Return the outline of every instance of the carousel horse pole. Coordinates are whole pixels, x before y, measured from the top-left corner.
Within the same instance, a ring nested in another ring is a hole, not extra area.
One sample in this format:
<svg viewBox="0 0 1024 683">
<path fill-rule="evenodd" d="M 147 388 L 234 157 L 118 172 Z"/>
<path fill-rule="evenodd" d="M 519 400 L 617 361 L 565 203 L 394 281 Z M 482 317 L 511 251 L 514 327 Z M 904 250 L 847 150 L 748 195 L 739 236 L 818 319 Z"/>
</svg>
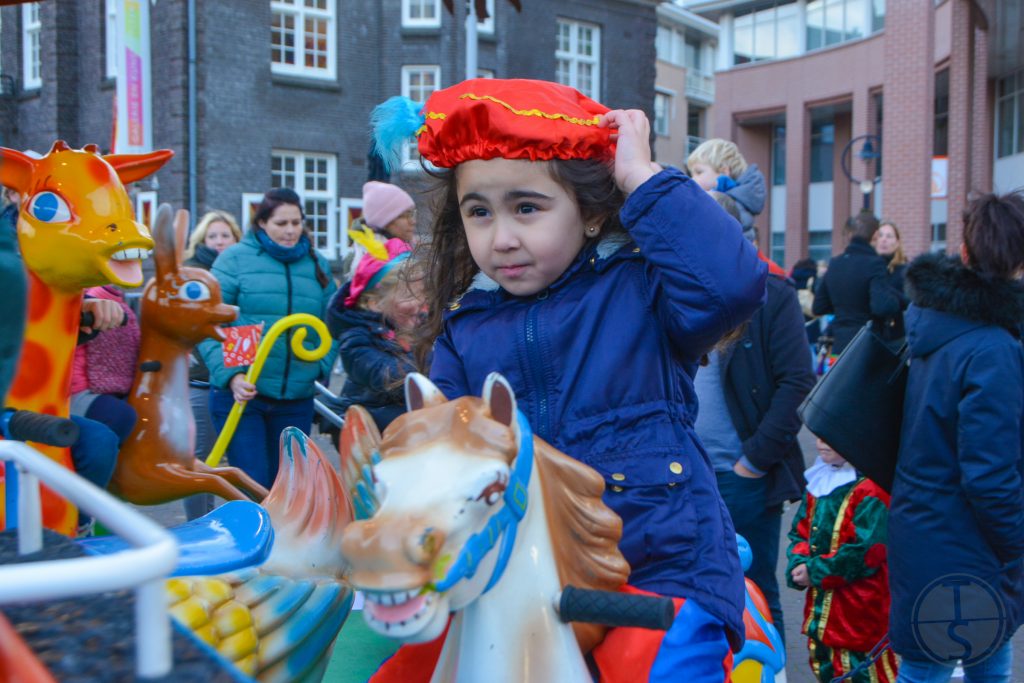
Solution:
<svg viewBox="0 0 1024 683">
<path fill-rule="evenodd" d="M 7 400 L 11 407 L 67 418 L 71 368 L 78 330 L 83 288 L 105 284 L 134 287 L 142 283 L 141 261 L 154 246 L 146 227 L 134 221 L 132 205 L 123 185 L 152 175 L 174 155 L 168 150 L 136 155 L 102 155 L 94 144 L 77 151 L 58 140 L 44 157 L 36 159 L 15 150 L 0 147 L 0 183 L 22 194 L 17 228 L 20 251 L 29 275 L 28 317 L 19 366 Z M 43 525 L 72 536 L 78 519 L 74 506 L 43 487 Z M 39 445 L 40 452 L 71 469 L 69 450 Z"/>
<path fill-rule="evenodd" d="M 194 456 L 195 424 L 189 401 L 189 356 L 193 347 L 207 337 L 224 339 L 219 326 L 237 319 L 237 308 L 223 303 L 219 284 L 214 276 L 202 269 L 183 266 L 185 244 L 188 232 L 188 213 L 180 210 L 174 220 L 169 205 L 161 205 L 157 212 L 154 228 L 156 276 L 147 283 L 141 303 L 139 365 L 127 400 L 139 415 L 135 427 L 121 448 L 109 489 L 124 500 L 141 505 L 160 504 L 198 493 L 211 493 L 228 500 L 252 499 L 259 502 L 267 495 L 267 490 L 237 467 L 212 468 Z"/>
</svg>

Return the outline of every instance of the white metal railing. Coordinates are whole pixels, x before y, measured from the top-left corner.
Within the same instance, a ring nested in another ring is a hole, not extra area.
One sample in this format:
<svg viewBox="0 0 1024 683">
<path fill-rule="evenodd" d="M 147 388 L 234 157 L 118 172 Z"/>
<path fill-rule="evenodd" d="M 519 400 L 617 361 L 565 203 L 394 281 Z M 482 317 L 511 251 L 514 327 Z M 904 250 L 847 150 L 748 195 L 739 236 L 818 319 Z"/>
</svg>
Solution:
<svg viewBox="0 0 1024 683">
<path fill-rule="evenodd" d="M 686 76 L 686 96 L 689 98 L 694 98 L 709 102 L 713 102 L 715 91 L 713 75 L 691 69 L 687 69 Z"/>
<path fill-rule="evenodd" d="M 163 579 L 173 571 L 178 559 L 178 543 L 170 533 L 123 502 L 21 442 L 4 440 L 0 444 L 0 460 L 14 463 L 18 474 L 18 542 L 20 555 L 42 549 L 42 523 L 39 484 L 40 479 L 52 490 L 71 501 L 136 548 L 104 556 L 46 561 L 0 566 L 0 603 L 40 601 L 135 587 L 136 655 L 136 673 L 141 678 L 154 678 L 167 675 L 172 667 L 170 618 L 168 613 Z"/>
</svg>

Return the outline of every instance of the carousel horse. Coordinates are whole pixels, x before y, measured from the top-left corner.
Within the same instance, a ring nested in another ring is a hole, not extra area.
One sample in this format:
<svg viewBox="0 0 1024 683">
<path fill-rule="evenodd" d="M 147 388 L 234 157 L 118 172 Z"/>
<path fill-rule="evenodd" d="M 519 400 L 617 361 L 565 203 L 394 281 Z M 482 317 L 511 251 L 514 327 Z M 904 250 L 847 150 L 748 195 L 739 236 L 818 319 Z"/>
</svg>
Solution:
<svg viewBox="0 0 1024 683">
<path fill-rule="evenodd" d="M 160 504 L 198 493 L 212 493 L 228 500 L 263 499 L 267 494 L 266 490 L 240 469 L 233 467 L 210 467 L 194 456 L 195 426 L 189 402 L 189 356 L 193 347 L 207 337 L 224 339 L 220 325 L 236 320 L 238 308 L 222 302 L 219 284 L 213 275 L 202 269 L 183 266 L 185 244 L 188 232 L 188 213 L 180 210 L 172 224 L 172 209 L 164 204 L 158 210 L 154 227 L 156 276 L 147 283 L 142 298 L 139 366 L 127 400 L 139 415 L 136 426 L 122 446 L 109 490 L 129 502 L 145 505 Z"/>
<path fill-rule="evenodd" d="M 8 406 L 67 418 L 73 353 L 77 340 L 83 288 L 106 284 L 134 287 L 142 283 L 141 261 L 154 246 L 146 227 L 134 220 L 132 204 L 123 186 L 154 173 L 174 155 L 168 150 L 136 155 L 102 155 L 94 144 L 77 151 L 58 140 L 46 156 L 37 159 L 17 151 L 0 147 L 0 183 L 22 194 L 17 230 L 20 251 L 29 276 L 28 316 L 18 369 L 8 396 Z M 42 487 L 44 526 L 73 536 L 78 518 L 74 506 Z M 71 469 L 69 450 L 39 445 L 40 452 Z"/>
<path fill-rule="evenodd" d="M 348 411 L 340 440 L 342 475 L 357 518 L 344 533 L 342 551 L 352 566 L 350 582 L 365 593 L 364 618 L 373 631 L 419 647 L 403 661 L 402 650 L 372 681 L 593 681 L 583 656 L 591 651 L 602 681 L 635 681 L 657 656 L 662 636 L 643 629 L 619 628 L 599 647 L 606 629 L 588 624 L 563 625 L 553 609 L 553 598 L 567 585 L 642 594 L 625 585 L 630 569 L 618 549 L 622 521 L 601 501 L 605 482 L 594 470 L 531 435 L 529 424 L 516 409 L 515 396 L 504 378 L 493 373 L 485 384 L 482 399 L 465 397 L 449 402 L 427 378 L 414 373 L 406 378 L 407 413 L 396 420 L 381 437 L 371 417 L 358 405 Z M 746 645 L 735 657 L 734 680 L 762 683 L 785 679 L 783 649 L 760 590 L 747 580 Z M 621 647 L 629 650 L 628 664 L 622 664 Z M 443 637 L 443 646 L 425 645 Z M 683 600 L 673 599 L 677 611 Z"/>
<path fill-rule="evenodd" d="M 261 505 L 268 511 L 274 532 L 274 544 L 268 559 L 259 567 L 213 577 L 191 577 L 170 580 L 167 584 L 171 614 L 245 673 L 263 683 L 304 682 L 320 681 L 329 661 L 334 642 L 352 606 L 354 592 L 346 579 L 347 565 L 341 553 L 342 532 L 352 519 L 348 497 L 337 472 L 312 440 L 296 428 L 288 428 L 282 433 L 279 476 Z"/>
<path fill-rule="evenodd" d="M 528 423 L 517 411 L 514 393 L 504 378 L 492 373 L 485 385 L 482 398 L 463 397 L 450 402 L 423 376 L 411 373 L 405 381 L 409 412 L 394 421 L 382 439 L 367 412 L 357 405 L 349 409 L 341 438 L 342 474 L 356 500 L 357 516 L 373 515 L 349 525 L 343 536 L 342 552 L 352 566 L 351 582 L 365 594 L 364 616 L 372 630 L 413 644 L 435 640 L 449 627 L 432 681 L 591 681 L 584 654 L 602 639 L 605 628 L 587 624 L 565 625 L 554 612 L 553 599 L 566 585 L 603 590 L 618 590 L 627 580 L 630 568 L 618 549 L 622 526 L 619 517 L 601 502 L 605 481 L 593 470 L 533 436 Z"/>
</svg>

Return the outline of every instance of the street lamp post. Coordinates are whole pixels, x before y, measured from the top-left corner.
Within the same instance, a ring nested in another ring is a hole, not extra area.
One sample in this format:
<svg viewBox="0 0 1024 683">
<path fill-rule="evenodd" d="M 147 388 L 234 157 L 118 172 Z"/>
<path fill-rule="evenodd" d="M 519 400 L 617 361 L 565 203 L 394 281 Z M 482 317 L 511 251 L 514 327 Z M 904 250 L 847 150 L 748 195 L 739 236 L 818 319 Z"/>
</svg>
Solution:
<svg viewBox="0 0 1024 683">
<path fill-rule="evenodd" d="M 871 196 L 876 186 L 881 180 L 881 137 L 871 134 L 864 134 L 851 139 L 843 149 L 841 157 L 841 167 L 847 179 L 852 183 L 858 185 L 863 197 L 862 210 L 869 211 L 871 207 Z M 864 164 L 864 174 L 858 177 L 853 174 L 852 167 L 853 156 L 859 158 Z M 853 152 L 859 143 L 859 151 Z"/>
</svg>

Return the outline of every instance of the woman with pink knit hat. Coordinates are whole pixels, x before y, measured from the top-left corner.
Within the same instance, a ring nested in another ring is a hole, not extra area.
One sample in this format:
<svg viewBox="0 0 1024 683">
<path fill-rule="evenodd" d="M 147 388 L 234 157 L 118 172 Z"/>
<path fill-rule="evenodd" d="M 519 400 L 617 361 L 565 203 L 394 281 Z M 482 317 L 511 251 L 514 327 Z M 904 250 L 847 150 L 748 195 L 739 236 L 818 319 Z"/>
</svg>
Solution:
<svg viewBox="0 0 1024 683">
<path fill-rule="evenodd" d="M 413 198 L 398 186 L 378 181 L 370 181 L 363 185 L 363 215 L 353 223 L 352 230 L 361 231 L 369 237 L 376 236 L 382 245 L 387 239 L 399 239 L 411 247 L 415 241 L 416 219 L 416 210 Z M 347 270 L 347 279 L 351 280 L 355 276 L 356 270 L 367 250 L 361 242 L 354 240 L 353 245 L 352 259 Z"/>
</svg>

